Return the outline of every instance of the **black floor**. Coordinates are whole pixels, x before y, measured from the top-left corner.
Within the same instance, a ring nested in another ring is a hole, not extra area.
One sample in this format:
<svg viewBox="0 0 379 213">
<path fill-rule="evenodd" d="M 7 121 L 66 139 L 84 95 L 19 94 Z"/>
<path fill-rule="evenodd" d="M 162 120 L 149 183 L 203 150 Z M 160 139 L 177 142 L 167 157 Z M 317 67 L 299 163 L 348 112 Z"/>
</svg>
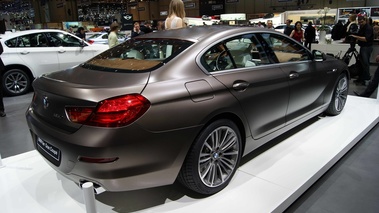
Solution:
<svg viewBox="0 0 379 213">
<path fill-rule="evenodd" d="M 333 167 L 308 190 L 285 211 L 288 212 L 331 213 L 352 212 L 366 213 L 375 212 L 379 212 L 379 169 L 377 168 L 379 164 L 379 125 L 377 125 L 351 150 Z M 4 97 L 4 100 L 7 116 L 0 119 L 0 153 L 2 158 L 8 157 L 33 150 L 33 146 L 25 118 L 25 112 L 32 98 L 32 92 L 23 96 L 11 97 Z M 354 95 L 353 91 L 355 90 L 360 92 L 364 90 L 365 86 L 356 86 L 351 81 L 350 86 L 349 94 Z M 376 66 L 371 66 L 371 72 L 375 72 Z M 376 99 L 376 92 L 370 97 Z"/>
<path fill-rule="evenodd" d="M 308 213 L 375 213 L 379 212 L 379 149 L 379 125 L 375 125 L 377 126 L 370 132 L 351 150 L 323 176 L 295 202 L 285 212 Z"/>
</svg>

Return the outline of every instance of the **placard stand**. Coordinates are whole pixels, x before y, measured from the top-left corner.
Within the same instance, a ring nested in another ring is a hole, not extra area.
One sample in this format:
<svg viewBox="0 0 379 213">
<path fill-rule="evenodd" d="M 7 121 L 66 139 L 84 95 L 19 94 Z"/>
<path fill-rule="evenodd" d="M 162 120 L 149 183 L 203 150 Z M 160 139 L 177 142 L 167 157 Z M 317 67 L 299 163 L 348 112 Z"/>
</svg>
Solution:
<svg viewBox="0 0 379 213">
<path fill-rule="evenodd" d="M 91 182 L 87 182 L 82 185 L 82 189 L 84 197 L 85 204 L 86 210 L 87 213 L 96 213 L 96 208 L 95 201 L 94 190 L 93 183 Z"/>
</svg>

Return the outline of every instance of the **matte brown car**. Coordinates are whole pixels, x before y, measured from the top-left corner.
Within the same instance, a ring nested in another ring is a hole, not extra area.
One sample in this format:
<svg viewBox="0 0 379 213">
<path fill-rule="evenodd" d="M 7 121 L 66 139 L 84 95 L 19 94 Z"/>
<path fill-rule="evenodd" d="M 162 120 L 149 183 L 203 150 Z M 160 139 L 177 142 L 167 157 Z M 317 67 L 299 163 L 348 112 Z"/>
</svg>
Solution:
<svg viewBox="0 0 379 213">
<path fill-rule="evenodd" d="M 35 147 L 55 170 L 79 184 L 88 180 L 109 191 L 125 191 L 171 184 L 177 180 L 190 189 L 201 194 L 212 194 L 218 192 L 228 185 L 238 167 L 242 157 L 274 138 L 309 119 L 320 114 L 337 115 L 342 111 L 347 98 L 349 74 L 345 63 L 318 51 L 311 52 L 296 41 L 278 32 L 260 28 L 220 26 L 201 26 L 146 34 L 127 41 L 74 68 L 43 75 L 33 82 L 34 96 L 26 116 Z"/>
</svg>

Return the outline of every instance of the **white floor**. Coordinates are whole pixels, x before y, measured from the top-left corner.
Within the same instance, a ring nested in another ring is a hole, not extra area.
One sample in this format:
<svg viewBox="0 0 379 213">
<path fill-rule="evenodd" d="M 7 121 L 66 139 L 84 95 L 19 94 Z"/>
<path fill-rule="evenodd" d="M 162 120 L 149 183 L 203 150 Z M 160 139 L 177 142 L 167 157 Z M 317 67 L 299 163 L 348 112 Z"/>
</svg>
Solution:
<svg viewBox="0 0 379 213">
<path fill-rule="evenodd" d="M 230 185 L 220 193 L 206 198 L 196 198 L 186 195 L 175 185 L 135 191 L 114 193 L 106 192 L 96 196 L 96 204 L 97 212 L 208 212 L 282 212 L 306 190 L 353 146 L 374 126 L 379 122 L 379 100 L 349 96 L 347 104 L 341 115 L 334 117 L 323 117 L 262 153 L 240 167 Z M 47 165 L 40 155 L 35 150 L 26 153 L 3 159 L 1 163 L 5 166 L 0 169 L 0 212 L 11 213 L 46 213 L 86 212 L 83 196 L 80 188 L 59 175 Z"/>
</svg>

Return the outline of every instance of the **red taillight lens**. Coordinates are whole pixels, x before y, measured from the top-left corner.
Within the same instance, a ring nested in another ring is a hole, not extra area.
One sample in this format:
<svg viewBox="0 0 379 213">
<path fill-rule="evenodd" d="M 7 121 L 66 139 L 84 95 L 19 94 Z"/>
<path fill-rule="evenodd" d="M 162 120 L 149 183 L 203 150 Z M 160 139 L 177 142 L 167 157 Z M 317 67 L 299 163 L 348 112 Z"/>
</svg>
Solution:
<svg viewBox="0 0 379 213">
<path fill-rule="evenodd" d="M 100 102 L 94 111 L 93 108 L 85 107 L 66 107 L 66 111 L 70 120 L 73 122 L 79 123 L 87 125 L 105 127 L 120 127 L 125 126 L 133 122 L 144 114 L 150 106 L 150 102 L 145 98 L 138 94 L 130 94 L 132 95 L 127 95 L 104 100 Z"/>
<path fill-rule="evenodd" d="M 93 44 L 94 42 L 94 40 L 88 40 L 89 45 L 90 44 Z"/>
<path fill-rule="evenodd" d="M 69 118 L 72 122 L 79 123 L 84 123 L 92 113 L 93 112 L 95 108 L 87 107 L 66 107 L 66 111 Z"/>
</svg>

